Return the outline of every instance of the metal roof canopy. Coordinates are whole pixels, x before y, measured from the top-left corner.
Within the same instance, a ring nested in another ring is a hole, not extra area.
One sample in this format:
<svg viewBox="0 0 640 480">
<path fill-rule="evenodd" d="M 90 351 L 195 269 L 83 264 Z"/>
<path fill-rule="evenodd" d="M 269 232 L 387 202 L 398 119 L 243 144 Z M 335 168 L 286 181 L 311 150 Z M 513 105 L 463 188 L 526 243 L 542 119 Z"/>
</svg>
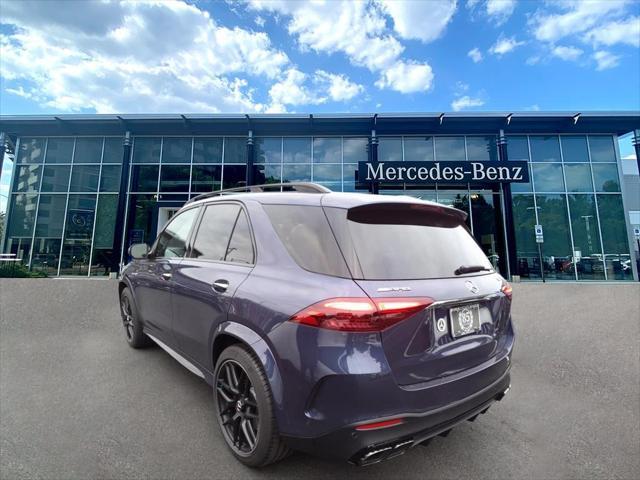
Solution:
<svg viewBox="0 0 640 480">
<path fill-rule="evenodd" d="M 116 114 L 17 115 L 0 115 L 0 131 L 19 136 L 30 135 L 120 135 L 129 130 L 134 135 L 246 135 L 250 128 L 255 136 L 281 135 L 369 135 L 374 125 L 378 135 L 411 134 L 435 135 L 440 134 L 494 134 L 502 129 L 507 133 L 604 133 L 621 135 L 640 128 L 640 111 L 612 111 L 608 112 L 483 112 L 479 113 L 457 112 L 354 114 Z"/>
</svg>

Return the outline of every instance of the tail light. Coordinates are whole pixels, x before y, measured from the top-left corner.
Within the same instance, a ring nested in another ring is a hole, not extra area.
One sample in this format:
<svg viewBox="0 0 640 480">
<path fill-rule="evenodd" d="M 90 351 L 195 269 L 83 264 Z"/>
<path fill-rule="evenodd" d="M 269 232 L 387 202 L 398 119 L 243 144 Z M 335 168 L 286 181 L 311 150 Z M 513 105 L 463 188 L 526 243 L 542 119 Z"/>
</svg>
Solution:
<svg viewBox="0 0 640 480">
<path fill-rule="evenodd" d="M 380 298 L 333 298 L 321 301 L 310 306 L 295 314 L 290 320 L 294 322 L 316 327 L 334 330 L 356 332 L 377 332 L 397 323 L 424 309 L 433 303 L 433 299 L 426 297 Z"/>
<path fill-rule="evenodd" d="M 364 424 L 359 425 L 355 427 L 355 430 L 361 431 L 374 430 L 400 425 L 404 423 L 404 419 L 402 418 L 393 419 L 384 421 L 375 422 Z"/>
<path fill-rule="evenodd" d="M 510 283 L 505 280 L 503 280 L 501 290 L 510 301 L 512 298 L 512 287 Z"/>
</svg>

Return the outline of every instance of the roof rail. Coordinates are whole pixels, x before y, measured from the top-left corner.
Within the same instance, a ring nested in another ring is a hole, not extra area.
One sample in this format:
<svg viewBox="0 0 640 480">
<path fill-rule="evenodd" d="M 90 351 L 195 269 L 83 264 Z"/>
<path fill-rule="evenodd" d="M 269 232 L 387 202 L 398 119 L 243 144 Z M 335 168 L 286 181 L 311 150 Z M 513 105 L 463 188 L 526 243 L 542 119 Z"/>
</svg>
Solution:
<svg viewBox="0 0 640 480">
<path fill-rule="evenodd" d="M 303 193 L 315 193 L 319 194 L 324 193 L 330 193 L 331 190 L 319 184 L 308 182 L 292 182 L 288 183 L 272 183 L 268 184 L 254 185 L 214 191 L 201 194 L 191 199 L 187 204 L 204 199 L 219 196 L 230 194 L 250 192 L 258 193 L 259 192 L 267 192 L 274 191 L 278 192 L 287 191 L 291 191 Z"/>
</svg>

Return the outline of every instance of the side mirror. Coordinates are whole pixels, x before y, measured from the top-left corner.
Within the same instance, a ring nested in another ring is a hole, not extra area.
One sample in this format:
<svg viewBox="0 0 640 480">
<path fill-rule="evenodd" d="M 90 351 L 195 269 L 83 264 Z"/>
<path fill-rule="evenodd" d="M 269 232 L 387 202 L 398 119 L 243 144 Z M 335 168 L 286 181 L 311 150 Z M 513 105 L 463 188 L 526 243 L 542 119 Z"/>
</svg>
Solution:
<svg viewBox="0 0 640 480">
<path fill-rule="evenodd" d="M 128 250 L 130 256 L 135 259 L 139 259 L 146 258 L 149 252 L 149 246 L 144 243 L 137 243 L 139 244 L 134 244 L 130 246 L 129 251 Z"/>
</svg>

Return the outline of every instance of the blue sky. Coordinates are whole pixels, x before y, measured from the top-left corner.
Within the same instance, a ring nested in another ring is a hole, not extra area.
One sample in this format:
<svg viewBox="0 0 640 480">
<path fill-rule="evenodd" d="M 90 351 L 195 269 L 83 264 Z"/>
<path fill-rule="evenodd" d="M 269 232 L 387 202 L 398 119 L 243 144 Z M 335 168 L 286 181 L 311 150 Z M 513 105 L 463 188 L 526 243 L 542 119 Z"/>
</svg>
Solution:
<svg viewBox="0 0 640 480">
<path fill-rule="evenodd" d="M 640 4 L 637 0 L 535 1 L 497 0 L 331 1 L 252 0 L 233 2 L 194 0 L 189 2 L 151 1 L 114 2 L 102 1 L 24 1 L 0 0 L 0 114 L 72 113 L 241 112 L 376 112 L 403 111 L 640 110 Z M 629 141 L 622 146 L 623 157 L 631 152 Z"/>
</svg>

